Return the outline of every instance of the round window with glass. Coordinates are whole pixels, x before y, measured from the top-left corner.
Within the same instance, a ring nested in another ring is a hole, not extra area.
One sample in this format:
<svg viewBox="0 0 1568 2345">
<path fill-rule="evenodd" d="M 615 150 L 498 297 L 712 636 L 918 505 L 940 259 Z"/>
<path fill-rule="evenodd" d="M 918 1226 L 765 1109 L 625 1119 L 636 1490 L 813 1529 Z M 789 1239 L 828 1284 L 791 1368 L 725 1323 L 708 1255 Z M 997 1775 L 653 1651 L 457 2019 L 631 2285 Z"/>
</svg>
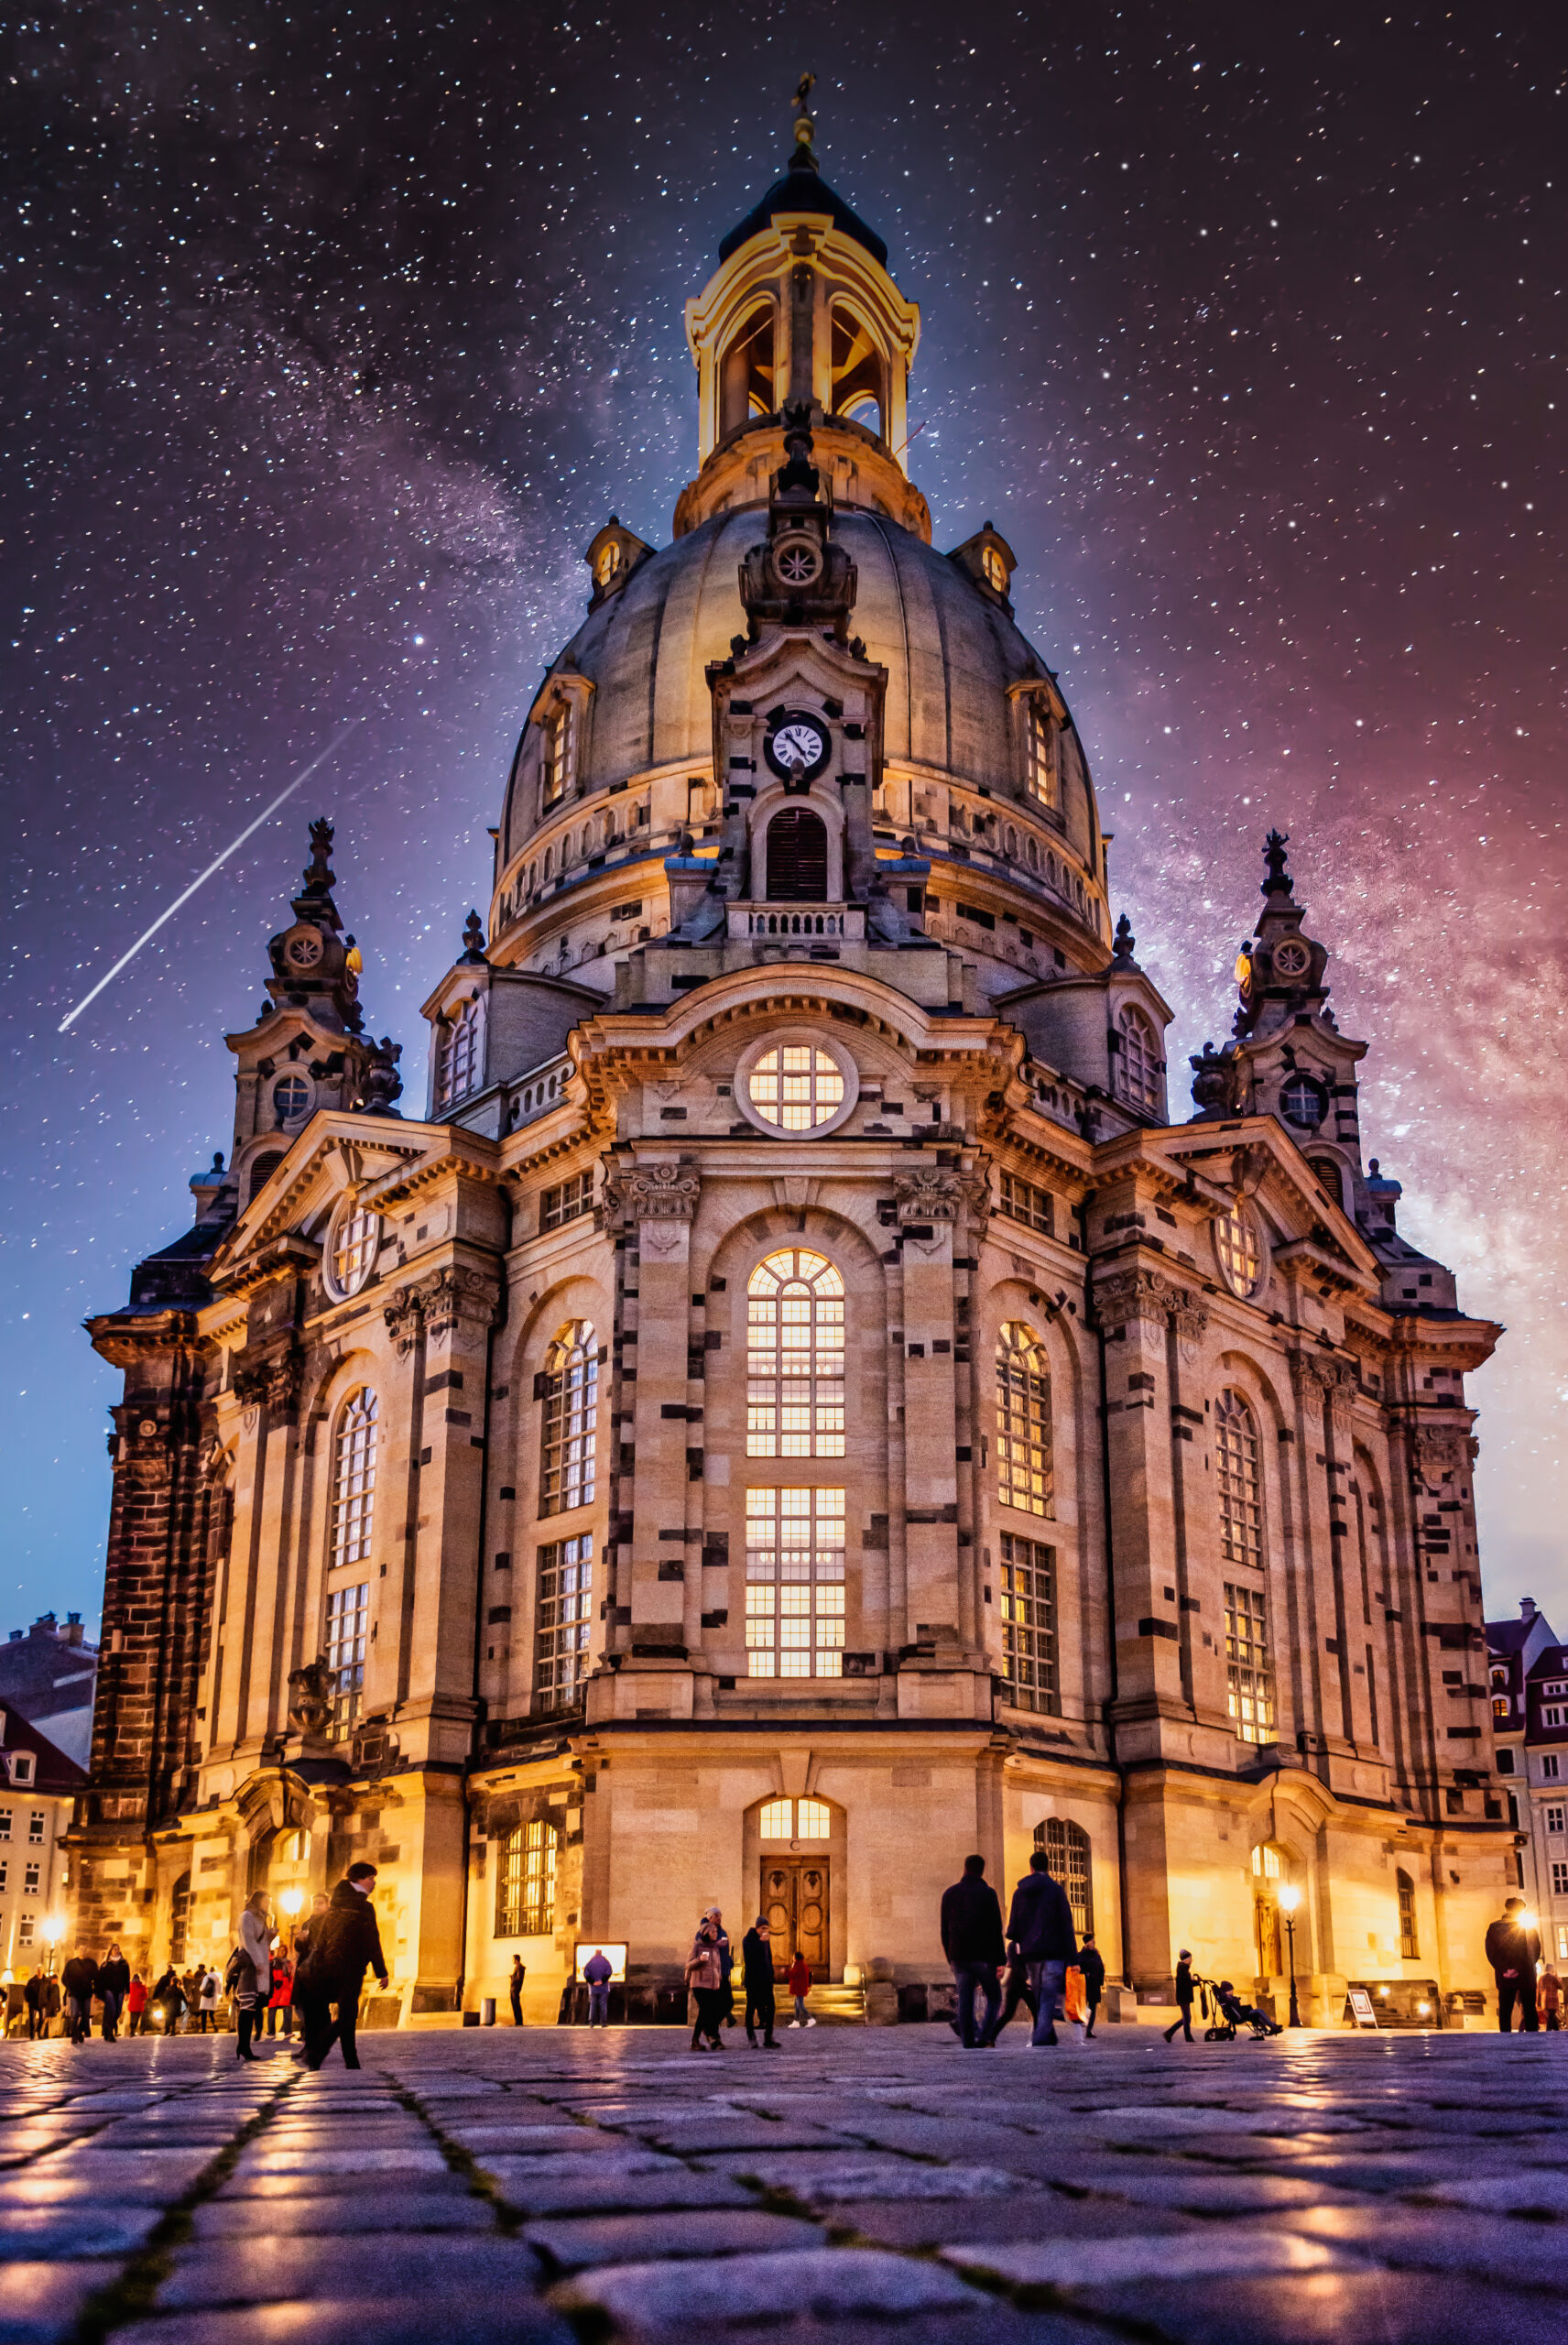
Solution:
<svg viewBox="0 0 1568 2345">
<path fill-rule="evenodd" d="M 1283 1115 L 1293 1126 L 1314 1130 L 1323 1121 L 1327 1110 L 1327 1097 L 1323 1087 L 1310 1075 L 1297 1074 L 1288 1079 L 1281 1089 L 1280 1101 Z"/>
<path fill-rule="evenodd" d="M 1265 1244 L 1256 1216 L 1246 1200 L 1237 1199 L 1229 1211 L 1214 1223 L 1214 1242 L 1220 1269 L 1233 1292 L 1244 1300 L 1257 1293 L 1266 1271 Z"/>
<path fill-rule="evenodd" d="M 273 1107 L 278 1124 L 283 1125 L 297 1121 L 306 1114 L 310 1102 L 310 1087 L 304 1078 L 296 1074 L 289 1074 L 279 1079 L 274 1086 L 272 1094 Z"/>
<path fill-rule="evenodd" d="M 379 1249 L 381 1232 L 380 1216 L 345 1201 L 334 1221 L 328 1252 L 329 1285 L 341 1300 L 354 1295 L 365 1285 L 375 1265 Z"/>
<path fill-rule="evenodd" d="M 779 1044 L 762 1053 L 746 1077 L 746 1098 L 758 1118 L 784 1132 L 810 1132 L 835 1119 L 845 1104 L 845 1077 L 834 1056 L 813 1043 Z"/>
</svg>

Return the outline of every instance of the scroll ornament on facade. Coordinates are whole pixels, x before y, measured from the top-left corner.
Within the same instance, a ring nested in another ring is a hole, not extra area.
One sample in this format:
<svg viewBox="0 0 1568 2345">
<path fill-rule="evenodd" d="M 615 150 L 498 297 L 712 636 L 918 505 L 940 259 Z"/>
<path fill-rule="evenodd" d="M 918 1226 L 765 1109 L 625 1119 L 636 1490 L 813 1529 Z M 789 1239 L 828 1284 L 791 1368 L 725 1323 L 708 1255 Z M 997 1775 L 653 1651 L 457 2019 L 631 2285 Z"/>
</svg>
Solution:
<svg viewBox="0 0 1568 2345">
<path fill-rule="evenodd" d="M 693 1169 L 671 1162 L 632 1169 L 612 1174 L 607 1182 L 604 1201 L 607 1211 L 626 1223 L 691 1223 L 694 1217 L 701 1193 L 700 1178 Z"/>
<path fill-rule="evenodd" d="M 427 1279 L 402 1289 L 384 1309 L 384 1319 L 399 1357 L 408 1357 L 423 1333 L 427 1341 L 439 1342 L 449 1338 L 457 1325 L 465 1320 L 478 1328 L 488 1328 L 494 1319 L 498 1299 L 495 1282 L 479 1271 L 450 1266 Z"/>
<path fill-rule="evenodd" d="M 1473 1465 L 1479 1453 L 1479 1443 L 1460 1428 L 1422 1429 L 1415 1434 L 1413 1445 L 1415 1471 L 1419 1479 L 1435 1490 L 1445 1478 L 1453 1478 Z"/>
<path fill-rule="evenodd" d="M 1188 1308 L 1200 1322 L 1199 1335 L 1208 1320 L 1206 1313 L 1192 1305 L 1190 1294 L 1156 1272 L 1140 1269 L 1122 1272 L 1096 1282 L 1094 1291 L 1094 1314 L 1099 1325 L 1109 1333 L 1119 1331 L 1134 1319 L 1162 1330 L 1171 1324 L 1173 1312 Z"/>
<path fill-rule="evenodd" d="M 234 1391 L 247 1412 L 265 1407 L 273 1417 L 290 1418 L 297 1412 L 302 1379 L 302 1355 L 295 1349 L 250 1365 L 239 1364 L 234 1374 Z"/>
<path fill-rule="evenodd" d="M 959 1175 L 951 1171 L 925 1168 L 896 1175 L 893 1183 L 900 1225 L 904 1226 L 955 1220 L 967 1185 Z"/>
</svg>

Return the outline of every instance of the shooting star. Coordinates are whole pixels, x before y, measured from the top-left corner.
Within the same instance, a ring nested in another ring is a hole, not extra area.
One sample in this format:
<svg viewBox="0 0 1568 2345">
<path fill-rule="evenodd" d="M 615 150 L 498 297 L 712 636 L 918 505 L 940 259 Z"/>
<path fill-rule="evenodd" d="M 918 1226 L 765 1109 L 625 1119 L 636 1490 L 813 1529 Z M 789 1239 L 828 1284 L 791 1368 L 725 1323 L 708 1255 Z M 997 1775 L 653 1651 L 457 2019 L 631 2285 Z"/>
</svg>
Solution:
<svg viewBox="0 0 1568 2345">
<path fill-rule="evenodd" d="M 139 952 L 229 858 L 275 813 L 279 807 L 333 755 L 355 726 L 364 722 L 366 712 L 349 720 L 329 744 L 295 776 L 281 792 L 223 849 L 197 878 L 169 906 L 93 988 L 61 1020 L 58 1031 L 63 1032 L 129 965 Z"/>
</svg>

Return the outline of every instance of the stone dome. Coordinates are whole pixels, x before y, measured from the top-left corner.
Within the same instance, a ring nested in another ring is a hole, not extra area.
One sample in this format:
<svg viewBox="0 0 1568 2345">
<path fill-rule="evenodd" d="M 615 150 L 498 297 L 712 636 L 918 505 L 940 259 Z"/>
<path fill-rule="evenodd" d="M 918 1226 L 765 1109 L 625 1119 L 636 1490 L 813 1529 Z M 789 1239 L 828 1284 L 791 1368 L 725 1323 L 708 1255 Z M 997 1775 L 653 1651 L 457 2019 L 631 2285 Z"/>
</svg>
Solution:
<svg viewBox="0 0 1568 2345">
<path fill-rule="evenodd" d="M 1017 795 L 1007 752 L 1009 687 L 1049 671 L 997 600 L 981 591 L 964 569 L 883 515 L 840 507 L 832 527 L 856 566 L 859 584 L 852 621 L 870 657 L 887 670 L 883 754 L 890 766 L 925 769 L 931 778 L 989 790 L 997 800 Z M 679 761 L 710 762 L 713 737 L 706 667 L 729 656 L 731 638 L 746 629 L 737 577 L 746 550 L 767 532 L 766 509 L 748 507 L 716 515 L 640 563 L 623 587 L 592 612 L 555 664 L 593 682 L 593 714 L 578 782 L 590 794 Z M 1100 859 L 1097 813 L 1081 745 L 1070 723 L 1062 736 L 1061 815 L 1067 843 L 1092 873 Z M 516 768 L 506 810 L 503 863 L 519 851 L 530 828 Z"/>
</svg>

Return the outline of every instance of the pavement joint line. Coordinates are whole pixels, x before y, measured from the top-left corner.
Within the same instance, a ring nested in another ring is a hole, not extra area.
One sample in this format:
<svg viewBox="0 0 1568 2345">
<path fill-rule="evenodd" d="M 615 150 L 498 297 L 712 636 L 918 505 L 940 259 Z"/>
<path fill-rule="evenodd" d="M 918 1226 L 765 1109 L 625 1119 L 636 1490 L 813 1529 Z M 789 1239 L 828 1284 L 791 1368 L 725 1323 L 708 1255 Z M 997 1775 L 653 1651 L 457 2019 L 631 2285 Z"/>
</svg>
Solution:
<svg viewBox="0 0 1568 2345">
<path fill-rule="evenodd" d="M 496 2182 L 466 2147 L 452 2139 L 420 2102 L 412 2089 L 391 2080 L 392 2096 L 424 2124 L 441 2150 L 449 2166 L 467 2183 L 470 2194 L 486 2202 L 499 2230 L 506 2237 L 515 2236 L 528 2219 L 507 2204 Z"/>
<path fill-rule="evenodd" d="M 174 2269 L 174 2250 L 193 2239 L 192 2215 L 196 2208 L 213 2198 L 235 2168 L 244 2151 L 268 2128 L 298 2080 L 298 2075 L 282 2078 L 273 2092 L 200 2173 L 193 2183 L 165 2211 L 141 2248 L 134 2253 L 114 2280 L 94 2293 L 82 2308 L 73 2333 L 73 2345 L 99 2345 L 121 2326 L 155 2315 L 158 2292 Z"/>
</svg>

